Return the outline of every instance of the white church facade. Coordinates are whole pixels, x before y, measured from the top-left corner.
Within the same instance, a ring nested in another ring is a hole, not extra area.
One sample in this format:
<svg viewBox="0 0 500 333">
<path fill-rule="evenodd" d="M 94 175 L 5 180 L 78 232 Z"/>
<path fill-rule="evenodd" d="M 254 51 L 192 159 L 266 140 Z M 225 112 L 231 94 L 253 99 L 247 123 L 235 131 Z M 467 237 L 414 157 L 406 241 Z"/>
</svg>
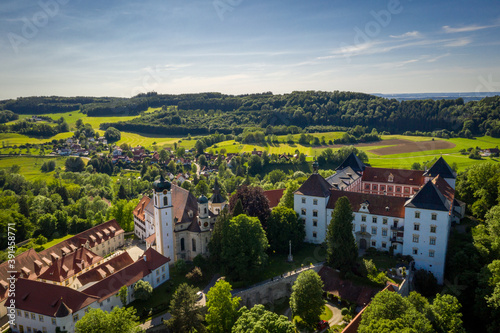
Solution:
<svg viewBox="0 0 500 333">
<path fill-rule="evenodd" d="M 337 200 L 345 195 L 349 200 L 354 213 L 353 234 L 359 249 L 375 248 L 382 251 L 392 250 L 395 254 L 409 255 L 413 257 L 416 269 L 424 269 L 432 272 L 441 285 L 443 281 L 447 244 L 452 221 L 458 223 L 465 213 L 465 205 L 454 198 L 456 175 L 442 157 L 427 171 L 416 171 L 367 167 L 352 153 L 337 170 L 336 174 L 326 180 L 316 172 L 294 193 L 294 209 L 305 222 L 306 242 L 319 244 L 325 241 L 327 229 Z"/>
<path fill-rule="evenodd" d="M 219 186 L 216 179 L 213 196 L 209 199 L 202 195 L 197 199 L 187 190 L 169 182 L 162 177 L 153 183 L 153 194 L 152 198 L 144 196 L 134 210 L 134 227 L 135 233 L 140 239 L 145 240 L 148 246 L 155 248 L 158 252 L 171 259 L 173 263 L 180 259 L 191 261 L 198 255 L 208 255 L 208 245 L 211 233 L 215 224 L 216 218 L 227 203 L 221 194 Z"/>
</svg>

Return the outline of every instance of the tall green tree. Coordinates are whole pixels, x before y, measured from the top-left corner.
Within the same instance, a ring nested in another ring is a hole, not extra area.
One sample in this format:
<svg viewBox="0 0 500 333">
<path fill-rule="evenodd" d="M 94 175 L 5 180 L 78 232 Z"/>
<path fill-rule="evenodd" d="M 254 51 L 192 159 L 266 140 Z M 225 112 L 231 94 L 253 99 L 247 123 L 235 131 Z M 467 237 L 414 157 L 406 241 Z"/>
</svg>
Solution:
<svg viewBox="0 0 500 333">
<path fill-rule="evenodd" d="M 249 310 L 245 307 L 240 308 L 240 316 L 231 330 L 226 332 L 241 333 L 262 333 L 266 332 L 281 333 L 295 333 L 296 329 L 294 324 L 288 320 L 288 318 L 282 315 L 279 315 L 273 312 L 265 310 L 265 307 L 261 304 L 257 304 Z"/>
<path fill-rule="evenodd" d="M 119 296 L 123 306 L 125 306 L 127 305 L 128 295 L 128 287 L 126 286 L 122 286 L 119 291 Z"/>
<path fill-rule="evenodd" d="M 438 333 L 465 333 L 465 329 L 463 328 L 462 315 L 460 311 L 461 305 L 458 301 L 456 297 L 448 294 L 440 295 L 442 294 L 437 294 L 431 306 L 432 313 L 434 318 L 433 323 L 435 328 Z"/>
<path fill-rule="evenodd" d="M 201 308 L 197 305 L 196 296 L 197 290 L 193 287 L 185 283 L 181 283 L 177 288 L 170 302 L 170 310 L 171 318 L 166 323 L 169 328 L 174 332 L 185 333 L 200 332 L 204 332 L 205 328 L 202 323 L 203 319 L 203 316 L 201 312 Z"/>
<path fill-rule="evenodd" d="M 292 293 L 290 299 L 290 307 L 294 316 L 299 316 L 309 327 L 313 328 L 319 320 L 321 315 L 324 310 L 325 302 L 322 297 L 323 291 L 323 283 L 319 275 L 313 270 L 308 270 L 300 273 L 292 287 Z"/>
<path fill-rule="evenodd" d="M 330 265 L 335 268 L 345 272 L 350 270 L 352 265 L 356 261 L 358 253 L 354 237 L 352 232 L 353 228 L 352 222 L 354 218 L 351 206 L 347 197 L 342 197 L 337 200 L 332 214 L 332 218 L 329 225 L 328 225 L 326 238 L 327 246 L 327 260 Z"/>
<path fill-rule="evenodd" d="M 207 294 L 207 312 L 205 319 L 208 325 L 207 328 L 210 333 L 221 333 L 230 332 L 238 317 L 238 309 L 241 299 L 238 297 L 232 297 L 231 292 L 232 288 L 228 282 L 221 280 L 216 283 L 209 291 Z"/>
<path fill-rule="evenodd" d="M 430 320 L 423 314 L 416 310 L 410 301 L 395 292 L 385 290 L 378 293 L 364 311 L 358 330 L 359 333 L 365 333 L 380 332 L 384 333 L 397 332 L 418 332 L 433 333 L 434 331 Z"/>
<path fill-rule="evenodd" d="M 226 237 L 229 227 L 231 216 L 226 206 L 218 216 L 208 245 L 210 255 L 210 259 L 215 263 L 221 267 L 223 267 L 222 258 L 222 250 L 223 246 L 222 243 Z"/>
<path fill-rule="evenodd" d="M 125 308 L 115 307 L 111 312 L 107 312 L 100 309 L 91 309 L 79 320 L 75 323 L 75 333 L 100 333 L 104 332 L 113 333 L 139 333 L 144 331 L 138 326 L 138 317 L 135 315 L 136 311 L 133 307 Z"/>
<path fill-rule="evenodd" d="M 141 300 L 148 300 L 151 296 L 153 292 L 153 288 L 149 282 L 142 280 L 138 280 L 134 287 L 134 298 Z"/>
<path fill-rule="evenodd" d="M 242 214 L 232 218 L 227 226 L 227 231 L 223 233 L 221 257 L 223 265 L 223 271 L 230 277 L 235 280 L 246 280 L 258 272 L 267 261 L 267 256 L 266 251 L 269 245 L 264 231 L 258 219 Z"/>
<path fill-rule="evenodd" d="M 266 232 L 269 243 L 272 250 L 282 253 L 287 253 L 289 249 L 289 241 L 291 241 L 293 250 L 299 249 L 305 237 L 305 227 L 298 215 L 293 209 L 281 206 L 273 209 L 268 219 Z"/>
</svg>

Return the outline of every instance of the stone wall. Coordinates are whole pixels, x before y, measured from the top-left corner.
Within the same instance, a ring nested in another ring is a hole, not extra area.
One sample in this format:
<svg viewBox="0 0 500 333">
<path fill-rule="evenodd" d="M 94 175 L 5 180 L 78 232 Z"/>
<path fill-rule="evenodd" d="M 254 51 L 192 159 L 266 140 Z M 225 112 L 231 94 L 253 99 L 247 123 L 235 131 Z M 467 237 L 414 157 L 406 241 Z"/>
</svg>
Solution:
<svg viewBox="0 0 500 333">
<path fill-rule="evenodd" d="M 318 264 L 316 265 L 300 269 L 288 273 L 282 277 L 276 277 L 270 280 L 260 283 L 249 288 L 235 293 L 234 296 L 240 297 L 242 300 L 240 304 L 249 308 L 253 307 L 256 304 L 265 304 L 272 303 L 277 300 L 284 297 L 288 297 L 291 295 L 293 283 L 294 283 L 300 273 L 307 270 L 312 269 L 318 273 L 323 264 Z"/>
</svg>

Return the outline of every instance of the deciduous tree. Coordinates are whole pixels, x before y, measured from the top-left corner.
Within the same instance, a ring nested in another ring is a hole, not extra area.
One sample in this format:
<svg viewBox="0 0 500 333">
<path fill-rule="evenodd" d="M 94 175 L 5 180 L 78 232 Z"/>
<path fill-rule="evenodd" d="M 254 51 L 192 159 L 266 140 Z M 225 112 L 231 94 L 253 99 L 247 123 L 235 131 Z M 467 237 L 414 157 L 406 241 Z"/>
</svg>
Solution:
<svg viewBox="0 0 500 333">
<path fill-rule="evenodd" d="M 293 209 L 285 207 L 275 207 L 271 212 L 267 225 L 266 233 L 271 249 L 281 253 L 287 253 L 289 249 L 289 241 L 291 241 L 294 250 L 299 248 L 302 244 L 305 237 L 305 227 L 298 215 Z"/>
<path fill-rule="evenodd" d="M 261 304 L 257 304 L 249 310 L 245 307 L 242 307 L 239 312 L 241 314 L 232 329 L 232 333 L 258 333 L 262 332 L 285 333 L 295 333 L 296 329 L 294 324 L 288 320 L 288 318 L 282 315 L 279 315 L 273 312 L 265 310 L 265 307 Z"/>
<path fill-rule="evenodd" d="M 210 333 L 221 333 L 230 332 L 234 324 L 238 317 L 238 309 L 241 298 L 237 297 L 232 297 L 231 292 L 232 288 L 228 282 L 221 280 L 216 283 L 209 291 L 207 294 L 207 312 L 205 319 L 208 325 L 207 328 Z"/>
<path fill-rule="evenodd" d="M 323 291 L 323 283 L 319 275 L 313 270 L 308 270 L 299 274 L 292 288 L 292 293 L 290 299 L 290 307 L 294 316 L 299 316 L 311 329 L 318 322 L 321 315 L 324 310 L 325 302 L 322 297 Z"/>
</svg>

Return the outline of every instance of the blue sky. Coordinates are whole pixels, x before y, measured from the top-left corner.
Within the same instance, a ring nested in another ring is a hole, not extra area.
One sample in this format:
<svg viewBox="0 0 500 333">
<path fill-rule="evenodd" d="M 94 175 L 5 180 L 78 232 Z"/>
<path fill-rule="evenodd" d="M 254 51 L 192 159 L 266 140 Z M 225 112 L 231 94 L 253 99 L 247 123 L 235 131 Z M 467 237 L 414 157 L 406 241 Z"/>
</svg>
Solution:
<svg viewBox="0 0 500 333">
<path fill-rule="evenodd" d="M 356 1 L 336 0 L 312 1 L 284 0 L 119 0 L 96 1 L 92 0 L 3 0 L 0 5 L 0 99 L 37 95 L 131 96 L 141 92 L 178 93 L 216 91 L 233 94 L 270 91 L 283 94 L 295 90 L 345 90 L 375 93 L 500 91 L 500 1 L 426 0 L 370 0 Z"/>
</svg>

